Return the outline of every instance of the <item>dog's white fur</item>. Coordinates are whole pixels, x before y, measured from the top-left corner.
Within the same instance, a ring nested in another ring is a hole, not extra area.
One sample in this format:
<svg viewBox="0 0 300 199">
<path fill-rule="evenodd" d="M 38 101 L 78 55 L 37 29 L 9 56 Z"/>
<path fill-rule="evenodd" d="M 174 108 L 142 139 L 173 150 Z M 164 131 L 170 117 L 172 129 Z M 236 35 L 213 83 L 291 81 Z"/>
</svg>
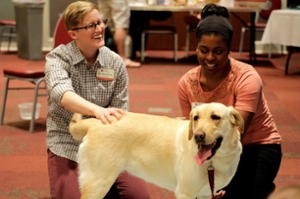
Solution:
<svg viewBox="0 0 300 199">
<path fill-rule="evenodd" d="M 126 170 L 133 175 L 143 179 L 146 181 L 175 192 L 176 198 L 180 199 L 211 198 L 211 191 L 208 180 L 207 169 L 211 163 L 215 169 L 215 186 L 214 190 L 218 190 L 224 187 L 229 183 L 236 171 L 242 149 L 240 138 L 240 134 L 243 130 L 243 120 L 237 110 L 232 107 L 228 107 L 218 103 L 211 103 L 201 105 L 193 109 L 190 114 L 190 120 L 185 120 L 175 119 L 163 116 L 158 116 L 126 112 L 121 119 L 110 124 L 103 124 L 100 120 L 92 118 L 82 120 L 81 114 L 74 114 L 70 126 L 70 131 L 75 140 L 82 140 L 78 153 L 79 173 L 79 181 L 82 195 L 80 199 L 98 199 L 104 197 L 120 173 Z M 221 145 L 212 158 L 206 161 L 200 166 L 196 161 L 194 157 L 197 155 L 200 144 L 207 145 L 214 143 L 219 137 L 223 138 Z"/>
</svg>

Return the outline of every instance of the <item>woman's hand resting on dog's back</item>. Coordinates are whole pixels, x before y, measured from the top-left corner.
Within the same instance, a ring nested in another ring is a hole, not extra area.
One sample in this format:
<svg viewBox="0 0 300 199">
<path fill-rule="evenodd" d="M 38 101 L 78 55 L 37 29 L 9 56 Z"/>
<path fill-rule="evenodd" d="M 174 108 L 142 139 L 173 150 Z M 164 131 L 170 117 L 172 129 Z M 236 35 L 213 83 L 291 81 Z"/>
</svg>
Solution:
<svg viewBox="0 0 300 199">
<path fill-rule="evenodd" d="M 112 123 L 114 117 L 119 120 L 122 116 L 124 113 L 125 112 L 121 109 L 117 108 L 100 108 L 102 109 L 97 109 L 94 114 L 94 116 L 98 119 L 99 119 L 105 124 Z"/>
</svg>

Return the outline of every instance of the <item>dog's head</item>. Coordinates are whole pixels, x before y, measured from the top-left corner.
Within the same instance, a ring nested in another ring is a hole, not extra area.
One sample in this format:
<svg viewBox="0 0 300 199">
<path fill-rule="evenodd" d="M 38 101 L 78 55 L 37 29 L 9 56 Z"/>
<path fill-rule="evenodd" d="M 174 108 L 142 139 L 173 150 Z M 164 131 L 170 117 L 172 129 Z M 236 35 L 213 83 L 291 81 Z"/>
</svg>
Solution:
<svg viewBox="0 0 300 199">
<path fill-rule="evenodd" d="M 237 146 L 240 141 L 240 135 L 243 131 L 244 126 L 244 122 L 241 116 L 237 110 L 231 106 L 226 106 L 220 103 L 208 103 L 195 107 L 190 113 L 190 118 L 189 133 L 188 140 L 194 139 L 198 147 L 198 152 L 195 158 L 198 164 L 202 165 L 204 161 L 212 158 L 216 153 L 218 151 L 225 154 Z"/>
</svg>

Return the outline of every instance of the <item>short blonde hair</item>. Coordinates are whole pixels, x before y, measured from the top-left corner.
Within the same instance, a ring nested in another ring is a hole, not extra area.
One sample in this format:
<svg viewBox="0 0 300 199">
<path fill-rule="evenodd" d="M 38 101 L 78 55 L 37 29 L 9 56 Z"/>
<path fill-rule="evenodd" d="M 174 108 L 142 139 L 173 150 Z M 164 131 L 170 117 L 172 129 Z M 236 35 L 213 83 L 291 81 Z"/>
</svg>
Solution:
<svg viewBox="0 0 300 199">
<path fill-rule="evenodd" d="M 76 27 L 83 19 L 86 14 L 90 13 L 93 9 L 99 10 L 97 6 L 93 3 L 88 1 L 76 1 L 76 2 L 69 4 L 69 5 L 65 10 L 63 15 L 66 28 L 69 30 L 70 30 Z"/>
</svg>

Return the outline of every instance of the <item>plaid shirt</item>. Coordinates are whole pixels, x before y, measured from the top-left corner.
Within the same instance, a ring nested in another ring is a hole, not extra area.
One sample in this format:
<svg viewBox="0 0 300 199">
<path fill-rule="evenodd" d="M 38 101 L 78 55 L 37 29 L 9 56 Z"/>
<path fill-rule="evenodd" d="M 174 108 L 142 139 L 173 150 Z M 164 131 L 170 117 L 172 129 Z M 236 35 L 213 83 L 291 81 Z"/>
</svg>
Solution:
<svg viewBox="0 0 300 199">
<path fill-rule="evenodd" d="M 47 100 L 48 106 L 46 143 L 48 148 L 56 155 L 75 161 L 80 142 L 74 140 L 69 132 L 69 123 L 74 113 L 61 106 L 61 98 L 66 91 L 72 91 L 89 101 L 102 107 L 116 107 L 128 110 L 129 106 L 127 85 L 128 87 L 128 75 L 122 58 L 106 47 L 101 47 L 99 50 L 98 56 L 94 64 L 90 67 L 88 67 L 87 62 L 73 41 L 66 45 L 61 45 L 46 55 L 45 78 L 48 96 Z M 96 75 L 97 69 L 112 69 L 114 72 L 114 80 L 100 80 L 96 79 Z"/>
</svg>

